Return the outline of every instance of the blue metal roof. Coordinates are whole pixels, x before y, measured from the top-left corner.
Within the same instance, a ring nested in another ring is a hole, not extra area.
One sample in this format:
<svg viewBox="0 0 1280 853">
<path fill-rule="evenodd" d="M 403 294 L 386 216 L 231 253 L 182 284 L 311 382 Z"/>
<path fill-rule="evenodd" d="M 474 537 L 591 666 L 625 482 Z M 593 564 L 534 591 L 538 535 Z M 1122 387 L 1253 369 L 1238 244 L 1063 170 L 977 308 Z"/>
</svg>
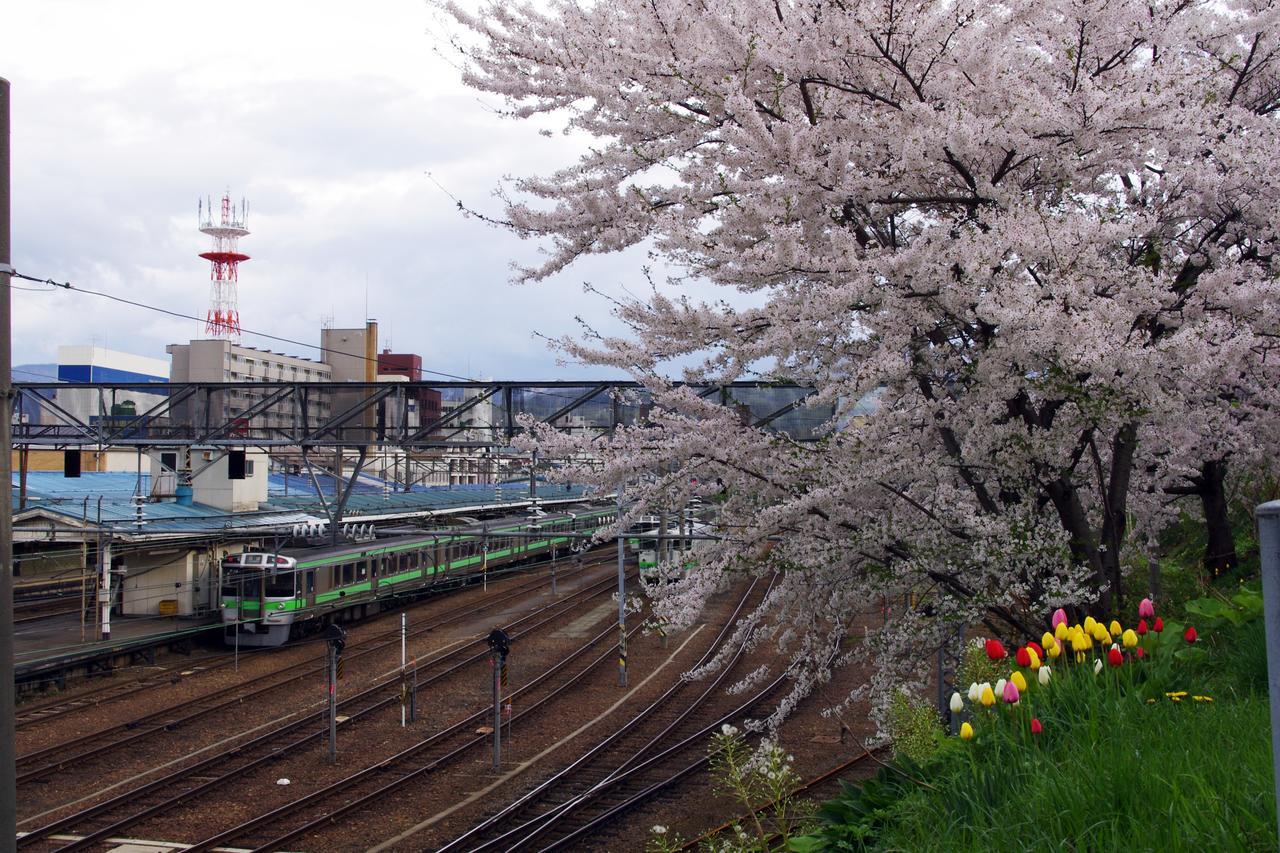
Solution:
<svg viewBox="0 0 1280 853">
<path fill-rule="evenodd" d="M 156 533 L 241 528 L 300 523 L 325 517 L 324 508 L 312 489 L 309 477 L 291 476 L 289 496 L 283 495 L 284 474 L 272 474 L 270 479 L 282 488 L 255 512 L 232 513 L 203 504 L 182 505 L 173 501 L 145 502 L 142 507 L 147 531 Z M 64 478 L 60 472 L 28 472 L 27 491 L 27 510 L 41 508 L 78 521 L 84 515 L 90 523 L 97 523 L 100 499 L 102 524 L 133 529 L 135 506 L 132 499 L 138 480 L 136 473 L 86 472 L 79 478 Z M 527 479 L 501 484 L 474 484 L 429 487 L 417 486 L 410 492 L 389 491 L 370 483 L 357 483 L 347 505 L 345 516 L 364 516 L 431 511 L 443 512 L 503 504 L 524 504 L 530 499 Z M 542 501 L 582 499 L 585 487 L 548 484 L 539 479 L 538 496 Z M 18 473 L 14 474 L 12 494 L 17 507 Z M 150 478 L 143 474 L 142 494 L 149 494 Z M 326 500 L 332 496 L 332 478 L 327 476 Z M 295 490 L 295 480 L 305 480 L 305 489 Z M 326 478 L 318 476 L 323 490 Z"/>
</svg>

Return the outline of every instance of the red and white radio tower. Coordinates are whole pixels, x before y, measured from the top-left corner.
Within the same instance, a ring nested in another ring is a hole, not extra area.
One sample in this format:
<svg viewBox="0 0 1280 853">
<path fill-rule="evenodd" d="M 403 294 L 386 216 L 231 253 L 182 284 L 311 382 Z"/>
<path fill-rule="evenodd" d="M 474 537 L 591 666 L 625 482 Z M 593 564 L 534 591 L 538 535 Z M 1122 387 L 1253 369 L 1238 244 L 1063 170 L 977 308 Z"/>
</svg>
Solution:
<svg viewBox="0 0 1280 853">
<path fill-rule="evenodd" d="M 199 255 L 211 262 L 210 306 L 207 312 L 205 332 L 212 337 L 238 340 L 241 332 L 237 295 L 238 264 L 250 257 L 238 251 L 238 239 L 250 233 L 245 226 L 247 218 L 247 203 L 242 199 L 238 218 L 228 191 L 222 198 L 220 221 L 214 222 L 214 209 L 210 199 L 206 209 L 203 199 L 198 205 L 199 230 L 213 238 L 213 250 Z"/>
</svg>

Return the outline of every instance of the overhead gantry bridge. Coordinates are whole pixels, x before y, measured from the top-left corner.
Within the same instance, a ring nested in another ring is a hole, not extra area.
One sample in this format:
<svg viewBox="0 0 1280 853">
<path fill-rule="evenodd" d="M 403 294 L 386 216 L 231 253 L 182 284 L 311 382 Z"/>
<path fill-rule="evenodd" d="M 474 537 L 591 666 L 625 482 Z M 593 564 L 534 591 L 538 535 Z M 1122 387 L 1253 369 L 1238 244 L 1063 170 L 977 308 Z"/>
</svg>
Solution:
<svg viewBox="0 0 1280 853">
<path fill-rule="evenodd" d="M 650 405 L 650 393 L 636 381 L 485 381 L 347 383 L 267 381 L 256 382 L 122 383 L 16 383 L 15 446 L 50 449 L 87 447 L 192 448 L 353 448 L 375 445 L 411 450 L 506 447 L 522 430 L 521 415 L 572 433 L 601 434 L 642 421 Z M 767 382 L 737 382 L 729 384 L 689 386 L 700 396 L 734 409 L 746 424 L 786 431 L 795 441 L 819 439 L 832 417 L 832 407 L 809 405 L 812 388 Z"/>
<path fill-rule="evenodd" d="M 335 526 L 343 517 L 349 494 L 363 471 L 375 474 L 397 491 L 409 491 L 417 486 L 499 482 L 529 474 L 531 498 L 536 492 L 536 455 L 510 450 L 512 440 L 524 430 L 525 417 L 580 436 L 607 435 L 619 427 L 643 423 L 652 404 L 649 391 L 634 381 L 609 381 L 295 382 L 277 380 L 242 382 L 132 383 L 18 383 L 13 433 L 24 488 L 27 453 L 32 450 L 137 449 L 139 470 L 145 452 L 184 485 L 226 455 L 252 448 L 267 452 L 286 472 L 308 473 L 318 496 L 322 493 L 317 474 L 326 473 L 342 484 L 323 509 Z M 833 407 L 811 405 L 812 388 L 768 382 L 738 382 L 727 385 L 689 385 L 696 394 L 733 410 L 742 423 L 785 432 L 795 441 L 814 441 L 830 429 Z"/>
</svg>

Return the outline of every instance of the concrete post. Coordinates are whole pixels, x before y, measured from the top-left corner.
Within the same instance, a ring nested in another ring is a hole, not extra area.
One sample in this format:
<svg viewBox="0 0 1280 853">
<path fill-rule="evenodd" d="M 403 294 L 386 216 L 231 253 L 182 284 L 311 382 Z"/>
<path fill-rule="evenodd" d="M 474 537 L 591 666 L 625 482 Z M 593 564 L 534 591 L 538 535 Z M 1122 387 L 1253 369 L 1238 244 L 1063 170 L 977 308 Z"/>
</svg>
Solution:
<svg viewBox="0 0 1280 853">
<path fill-rule="evenodd" d="M 1267 650 L 1268 682 L 1271 724 L 1271 738 L 1277 816 L 1280 820 L 1280 501 L 1272 501 L 1257 507 L 1256 514 L 1259 538 L 1264 606 L 1264 621 Z"/>
</svg>

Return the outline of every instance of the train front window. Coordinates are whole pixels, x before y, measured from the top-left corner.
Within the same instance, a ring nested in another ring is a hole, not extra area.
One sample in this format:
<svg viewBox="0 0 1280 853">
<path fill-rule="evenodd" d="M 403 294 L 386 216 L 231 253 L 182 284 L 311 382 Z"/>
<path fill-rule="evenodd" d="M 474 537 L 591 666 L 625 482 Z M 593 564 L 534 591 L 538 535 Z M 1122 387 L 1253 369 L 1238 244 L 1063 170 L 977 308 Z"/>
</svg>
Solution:
<svg viewBox="0 0 1280 853">
<path fill-rule="evenodd" d="M 293 572 L 284 571 L 274 575 L 268 575 L 266 579 L 266 596 L 271 597 L 293 597 L 295 593 L 294 586 L 295 576 Z"/>
</svg>

